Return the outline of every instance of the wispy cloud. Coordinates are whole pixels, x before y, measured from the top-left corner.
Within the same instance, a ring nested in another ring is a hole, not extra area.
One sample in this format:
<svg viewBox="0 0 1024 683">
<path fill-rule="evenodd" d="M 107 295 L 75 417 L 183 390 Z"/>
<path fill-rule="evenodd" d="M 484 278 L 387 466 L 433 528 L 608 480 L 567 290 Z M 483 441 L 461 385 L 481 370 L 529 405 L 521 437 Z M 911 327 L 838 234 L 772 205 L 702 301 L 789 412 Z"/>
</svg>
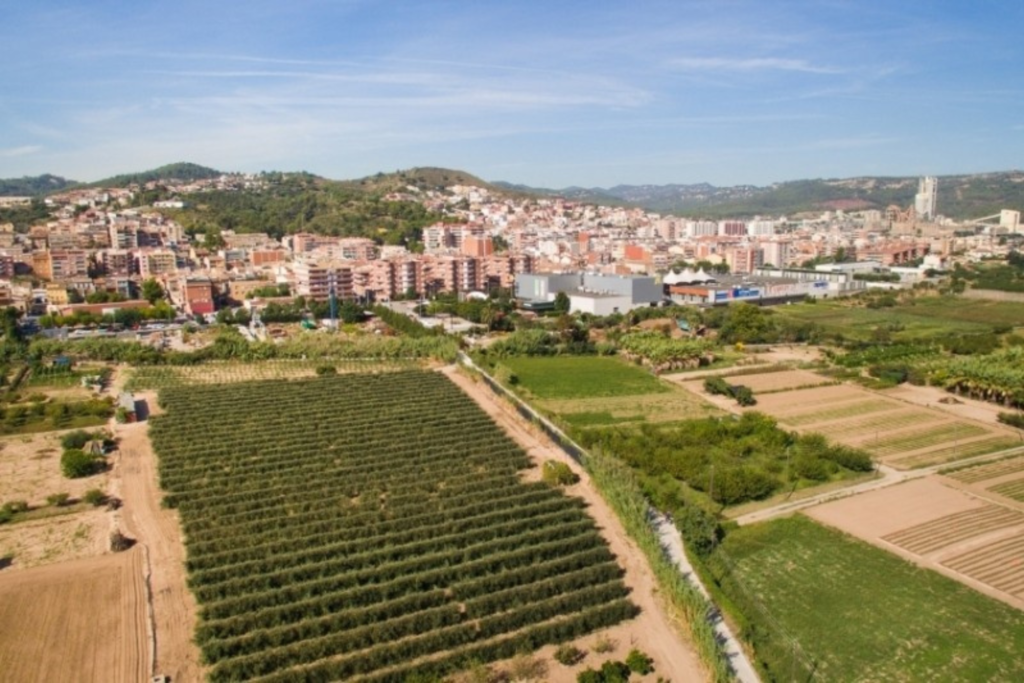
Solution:
<svg viewBox="0 0 1024 683">
<path fill-rule="evenodd" d="M 37 153 L 42 150 L 42 147 L 38 145 L 25 145 L 21 146 L 3 149 L 0 149 L 0 158 L 12 158 L 25 156 Z"/>
<path fill-rule="evenodd" d="M 712 57 L 682 57 L 669 60 L 669 66 L 678 70 L 697 71 L 719 71 L 742 72 L 767 71 L 788 71 L 817 74 L 836 74 L 845 73 L 844 69 L 828 66 L 814 64 L 803 59 L 780 58 L 770 57 L 740 58 Z"/>
</svg>

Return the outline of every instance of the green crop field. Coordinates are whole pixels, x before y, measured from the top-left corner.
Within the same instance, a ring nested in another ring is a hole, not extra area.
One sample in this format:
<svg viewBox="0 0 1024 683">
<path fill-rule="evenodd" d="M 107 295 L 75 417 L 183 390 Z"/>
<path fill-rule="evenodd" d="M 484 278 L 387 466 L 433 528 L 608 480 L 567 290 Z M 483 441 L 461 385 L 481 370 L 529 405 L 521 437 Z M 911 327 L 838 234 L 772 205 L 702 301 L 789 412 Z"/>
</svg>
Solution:
<svg viewBox="0 0 1024 683">
<path fill-rule="evenodd" d="M 829 334 L 842 333 L 846 338 L 869 339 L 875 327 L 895 325 L 898 331 L 893 334 L 894 339 L 907 341 L 926 338 L 938 338 L 951 332 L 968 333 L 990 332 L 994 325 L 1020 325 L 1024 320 L 1024 303 L 1002 302 L 937 296 L 916 298 L 912 304 L 903 304 L 888 308 L 871 309 L 864 307 L 851 307 L 848 302 L 822 302 L 775 308 L 780 316 L 820 325 Z"/>
<path fill-rule="evenodd" d="M 669 392 L 669 387 L 648 371 L 615 358 L 591 356 L 558 356 L 554 357 L 518 357 L 501 360 L 518 376 L 519 386 L 527 390 L 531 396 L 540 399 L 586 398 L 637 395 Z"/>
<path fill-rule="evenodd" d="M 153 418 L 150 428 L 167 505 L 178 509 L 186 541 L 188 582 L 201 608 L 196 640 L 212 681 L 396 680 L 443 675 L 477 662 L 493 661 L 585 634 L 635 615 L 620 569 L 581 502 L 543 483 L 523 483 L 517 474 L 530 460 L 476 405 L 441 374 L 422 371 L 397 372 L 166 388 L 159 396 L 166 413 Z"/>
<path fill-rule="evenodd" d="M 746 631 L 760 660 L 766 665 L 772 679 L 838 681 L 930 681 L 934 680 L 997 681 L 1024 680 L 1024 613 L 935 572 L 918 567 L 880 549 L 799 516 L 739 528 L 728 535 L 710 562 L 725 591 L 743 612 L 748 623 Z"/>
</svg>

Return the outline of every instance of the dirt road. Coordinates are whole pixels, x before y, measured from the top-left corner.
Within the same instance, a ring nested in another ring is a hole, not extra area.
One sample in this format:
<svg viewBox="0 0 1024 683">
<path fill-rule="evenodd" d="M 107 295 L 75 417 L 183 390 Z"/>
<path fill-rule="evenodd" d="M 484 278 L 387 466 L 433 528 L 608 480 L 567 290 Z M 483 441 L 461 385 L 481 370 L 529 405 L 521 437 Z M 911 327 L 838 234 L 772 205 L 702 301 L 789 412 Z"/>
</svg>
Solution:
<svg viewBox="0 0 1024 683">
<path fill-rule="evenodd" d="M 147 551 L 149 564 L 149 582 L 152 599 L 151 626 L 155 645 L 154 672 L 169 675 L 174 682 L 198 681 L 202 679 L 198 648 L 191 642 L 197 615 L 197 607 L 193 596 L 186 586 L 184 565 L 185 553 L 176 511 L 160 508 L 161 493 L 157 483 L 156 460 L 147 435 L 147 423 L 115 425 L 115 435 L 120 438 L 118 493 L 124 503 L 120 512 L 126 535 L 136 539 Z"/>
</svg>

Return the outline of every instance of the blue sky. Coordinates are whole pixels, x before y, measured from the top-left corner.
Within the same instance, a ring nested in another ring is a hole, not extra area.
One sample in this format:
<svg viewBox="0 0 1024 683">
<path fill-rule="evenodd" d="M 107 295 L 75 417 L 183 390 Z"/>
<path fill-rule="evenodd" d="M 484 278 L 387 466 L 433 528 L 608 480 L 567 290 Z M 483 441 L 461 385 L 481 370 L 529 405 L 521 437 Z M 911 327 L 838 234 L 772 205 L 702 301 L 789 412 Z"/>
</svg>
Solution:
<svg viewBox="0 0 1024 683">
<path fill-rule="evenodd" d="M 119 0 L 4 2 L 0 32 L 0 178 L 49 172 L 83 181 L 188 160 L 228 171 L 305 170 L 332 178 L 350 178 L 424 165 L 458 168 L 486 178 L 552 187 L 660 183 L 762 184 L 799 178 L 937 174 L 1005 170 L 1024 167 L 1024 3 L 1019 0 L 826 0 L 524 1 L 289 0 L 126 2 Z"/>
</svg>

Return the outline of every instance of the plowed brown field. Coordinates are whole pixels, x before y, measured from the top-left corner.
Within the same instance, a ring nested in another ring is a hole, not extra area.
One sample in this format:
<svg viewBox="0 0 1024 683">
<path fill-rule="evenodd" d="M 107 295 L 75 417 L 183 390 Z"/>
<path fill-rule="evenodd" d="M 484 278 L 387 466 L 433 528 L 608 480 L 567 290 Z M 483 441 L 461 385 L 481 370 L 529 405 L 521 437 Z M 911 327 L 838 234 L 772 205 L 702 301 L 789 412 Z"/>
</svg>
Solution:
<svg viewBox="0 0 1024 683">
<path fill-rule="evenodd" d="M 43 681 L 50 683 L 90 681 L 136 683 L 147 679 L 149 668 L 145 637 L 146 599 L 142 570 L 142 549 L 136 548 L 124 553 L 67 562 L 35 569 L 0 574 L 0 677 L 4 682 Z"/>
</svg>

